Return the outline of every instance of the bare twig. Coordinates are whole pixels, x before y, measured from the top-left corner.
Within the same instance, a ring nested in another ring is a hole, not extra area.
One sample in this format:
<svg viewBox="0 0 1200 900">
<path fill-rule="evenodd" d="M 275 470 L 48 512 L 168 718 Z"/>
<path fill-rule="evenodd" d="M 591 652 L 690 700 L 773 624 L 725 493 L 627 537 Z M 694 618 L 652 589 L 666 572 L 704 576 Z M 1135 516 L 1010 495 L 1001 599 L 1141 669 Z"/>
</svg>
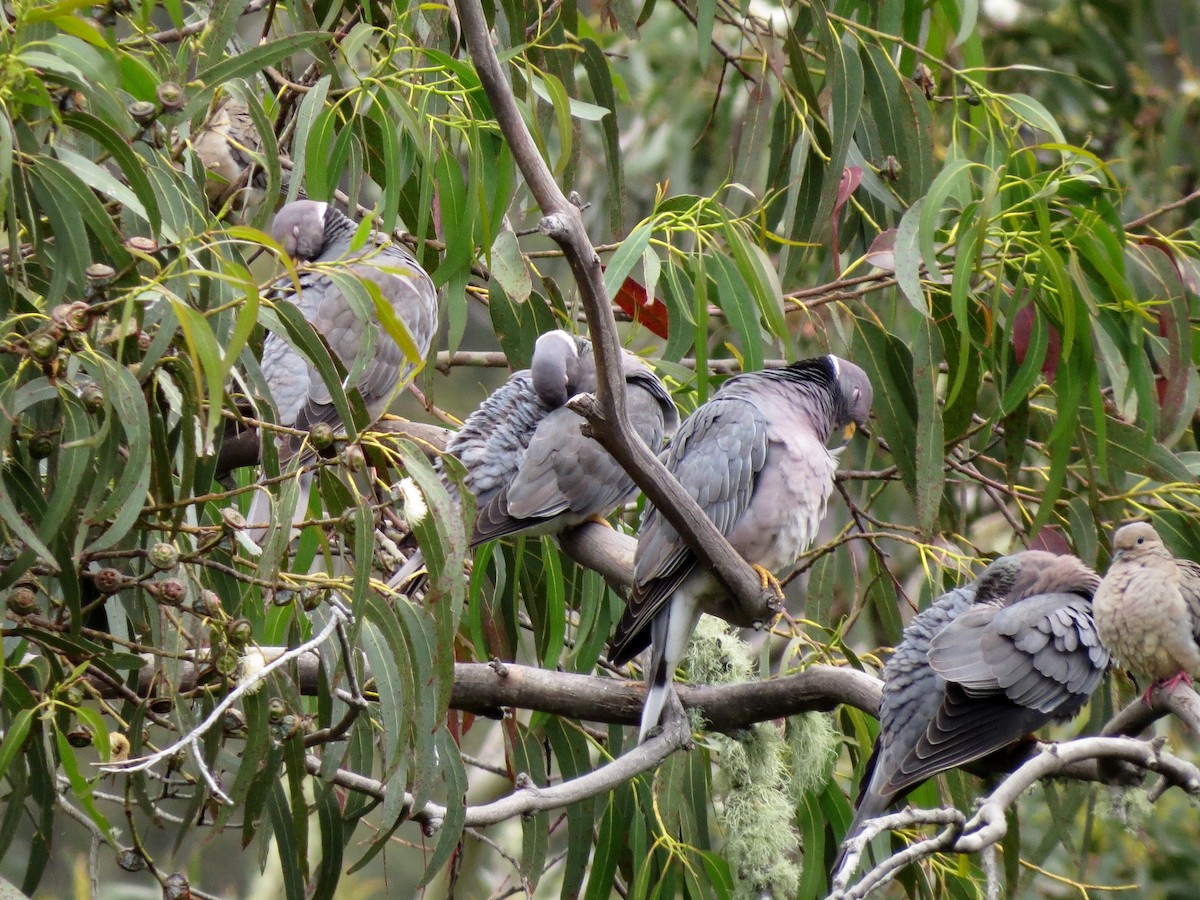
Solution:
<svg viewBox="0 0 1200 900">
<path fill-rule="evenodd" d="M 172 29 L 145 35 L 139 35 L 122 42 L 123 47 L 134 47 L 152 43 L 164 44 L 177 43 L 187 37 L 203 32 L 209 26 L 209 18 L 204 18 L 177 29 Z M 242 10 L 241 15 L 247 15 L 259 12 L 268 5 L 269 0 L 250 0 Z"/>
<path fill-rule="evenodd" d="M 173 755 L 181 748 L 190 749 L 214 797 L 233 806 L 233 802 L 222 790 L 208 769 L 199 745 L 200 739 L 210 728 L 222 719 L 226 711 L 245 694 L 257 689 L 272 672 L 294 660 L 299 659 L 322 644 L 341 623 L 350 619 L 337 605 L 330 605 L 330 621 L 311 640 L 281 654 L 242 682 L 216 705 L 208 717 L 176 742 L 153 754 L 101 765 L 99 770 L 113 773 L 142 771 Z"/>
<path fill-rule="evenodd" d="M 691 736 L 684 718 L 680 718 L 668 724 L 659 735 L 616 759 L 577 778 L 544 788 L 537 786 L 524 774 L 516 776 L 517 789 L 511 794 L 493 802 L 466 808 L 464 826 L 477 828 L 495 824 L 524 815 L 568 807 L 585 799 L 604 794 L 644 772 L 652 770 L 678 749 L 691 743 Z M 382 800 L 386 786 L 380 781 L 339 769 L 328 780 L 339 786 Z M 420 824 L 427 835 L 435 833 L 443 824 L 447 808 L 431 802 L 411 809 L 408 818 Z M 310 755 L 306 757 L 306 770 L 314 776 L 322 776 L 322 762 L 318 756 Z M 414 803 L 413 797 L 405 793 L 403 801 L 410 806 Z"/>
<path fill-rule="evenodd" d="M 1044 779 L 1064 774 L 1086 762 L 1106 760 L 1118 761 L 1161 774 L 1168 786 L 1176 786 L 1193 796 L 1200 796 L 1200 768 L 1162 750 L 1162 740 L 1144 741 L 1126 737 L 1087 737 L 1061 743 L 1043 744 L 1035 755 L 1005 778 L 980 805 L 976 813 L 963 824 L 961 812 L 952 809 L 930 810 L 909 810 L 872 820 L 859 835 L 847 842 L 847 851 L 843 864 L 835 876 L 831 896 L 845 900 L 862 897 L 892 878 L 903 867 L 943 851 L 978 853 L 999 843 L 1008 831 L 1007 811 L 1029 787 Z M 852 889 L 845 886 L 866 845 L 882 831 L 931 823 L 949 825 L 947 829 L 935 836 L 916 843 L 878 863 Z"/>
<path fill-rule="evenodd" d="M 1168 212 L 1181 207 L 1200 198 L 1200 190 L 1196 190 L 1183 197 L 1162 206 L 1125 224 L 1125 230 L 1138 228 L 1147 224 L 1154 219 Z"/>
</svg>

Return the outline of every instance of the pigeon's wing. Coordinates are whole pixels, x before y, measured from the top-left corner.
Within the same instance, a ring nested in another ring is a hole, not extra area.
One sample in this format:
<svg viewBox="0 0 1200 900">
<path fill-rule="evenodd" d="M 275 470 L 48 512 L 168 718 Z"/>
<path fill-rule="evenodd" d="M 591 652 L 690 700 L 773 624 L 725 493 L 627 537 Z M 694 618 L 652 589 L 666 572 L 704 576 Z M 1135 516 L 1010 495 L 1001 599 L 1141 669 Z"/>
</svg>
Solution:
<svg viewBox="0 0 1200 900">
<path fill-rule="evenodd" d="M 701 407 L 683 423 L 665 459 L 666 465 L 722 533 L 729 535 L 750 503 L 760 473 L 767 459 L 769 423 L 757 407 L 737 397 L 716 397 Z M 694 556 L 664 516 L 655 508 L 649 508 L 639 532 L 639 543 L 635 559 L 635 583 L 630 602 L 611 641 L 610 658 L 616 664 L 628 660 L 648 644 L 650 623 L 671 595 L 697 564 Z"/>
<path fill-rule="evenodd" d="M 959 684 L 968 695 L 986 699 L 1001 695 L 1016 704 L 1050 716 L 1059 714 L 1073 704 L 1080 705 L 1096 686 L 1108 662 L 1092 620 L 1090 602 L 1076 594 L 1040 594 L 1007 607 L 982 606 L 966 612 L 942 631 L 931 643 L 929 656 L 930 666 L 949 682 Z"/>
<path fill-rule="evenodd" d="M 950 590 L 914 618 L 905 629 L 902 640 L 888 659 L 883 675 L 884 684 L 880 710 L 880 731 L 864 773 L 861 790 L 856 802 L 857 814 L 846 834 L 852 836 L 865 821 L 883 813 L 893 801 L 896 791 L 884 790 L 898 770 L 901 763 L 911 752 L 936 714 L 944 696 L 945 682 L 928 664 L 928 651 L 931 640 L 954 618 L 970 607 L 975 598 L 974 584 Z"/>
<path fill-rule="evenodd" d="M 573 524 L 592 516 L 605 516 L 622 503 L 636 490 L 633 481 L 615 459 L 596 441 L 583 433 L 585 421 L 570 409 L 560 408 L 548 415 L 539 426 L 528 448 L 518 474 L 505 493 L 506 510 L 520 528 L 520 519 L 529 522 L 542 521 L 561 515 L 569 516 Z M 654 453 L 661 447 L 664 434 L 663 411 L 656 397 L 646 390 L 630 385 L 627 395 L 627 412 L 635 430 Z"/>
<path fill-rule="evenodd" d="M 1000 749 L 1054 719 L 1076 714 L 1099 682 L 1108 661 L 1092 622 L 1089 601 L 1076 594 L 1051 593 L 1034 596 L 1006 608 L 983 604 L 965 612 L 934 636 L 929 649 L 929 667 L 947 682 L 944 701 L 911 752 L 900 763 L 883 788 L 897 793 L 942 771 L 976 760 Z"/>
<path fill-rule="evenodd" d="M 475 496 L 478 508 L 483 509 L 515 478 L 527 448 L 539 424 L 550 411 L 533 389 L 530 370 L 522 370 L 513 374 L 505 383 L 486 398 L 448 441 L 447 452 L 457 458 L 466 470 L 465 486 Z"/>
</svg>

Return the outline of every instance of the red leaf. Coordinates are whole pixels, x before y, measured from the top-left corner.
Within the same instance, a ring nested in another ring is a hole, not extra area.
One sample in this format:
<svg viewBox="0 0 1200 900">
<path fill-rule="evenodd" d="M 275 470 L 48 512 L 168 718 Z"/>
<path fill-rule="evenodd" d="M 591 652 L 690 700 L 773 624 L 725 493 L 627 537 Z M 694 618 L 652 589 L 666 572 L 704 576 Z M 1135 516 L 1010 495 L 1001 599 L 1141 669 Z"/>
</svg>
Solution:
<svg viewBox="0 0 1200 900">
<path fill-rule="evenodd" d="M 1058 555 L 1070 555 L 1072 551 L 1070 545 L 1059 529 L 1053 526 L 1046 526 L 1041 529 L 1030 543 L 1029 549 L 1046 551 Z"/>
<path fill-rule="evenodd" d="M 835 217 L 861 183 L 863 175 L 862 167 L 849 167 L 844 168 L 839 184 L 833 213 Z"/>
<path fill-rule="evenodd" d="M 657 336 L 667 340 L 669 333 L 669 327 L 667 306 L 656 298 L 649 297 L 644 286 L 631 277 L 626 277 L 614 298 L 616 305 L 634 321 L 642 324 Z"/>
<path fill-rule="evenodd" d="M 1040 315 L 1032 304 L 1024 307 L 1014 316 L 1012 340 L 1015 353 L 1018 363 L 1023 363 L 1027 353 L 1035 315 Z M 1049 331 L 1047 350 L 1040 370 L 1049 382 L 1053 382 L 1058 368 L 1061 350 L 1061 340 L 1057 328 L 1051 323 L 1046 323 Z"/>
</svg>

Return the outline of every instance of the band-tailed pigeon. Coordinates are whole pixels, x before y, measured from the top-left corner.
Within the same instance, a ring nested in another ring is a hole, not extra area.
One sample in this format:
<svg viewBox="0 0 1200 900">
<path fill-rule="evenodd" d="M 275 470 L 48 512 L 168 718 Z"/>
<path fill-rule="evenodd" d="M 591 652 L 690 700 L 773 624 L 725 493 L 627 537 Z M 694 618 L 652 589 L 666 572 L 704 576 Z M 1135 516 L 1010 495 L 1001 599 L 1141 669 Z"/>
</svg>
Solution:
<svg viewBox="0 0 1200 900">
<path fill-rule="evenodd" d="M 518 371 L 482 403 L 447 444 L 447 452 L 460 460 L 466 470 L 465 485 L 475 497 L 477 514 L 470 545 L 513 535 L 554 533 L 591 519 L 605 517 L 637 492 L 632 479 L 598 442 L 582 433 L 586 420 L 564 404 L 574 395 L 596 390 L 596 370 L 590 341 L 558 330 L 541 335 L 536 344 L 530 369 Z M 678 413 L 666 387 L 635 355 L 625 352 L 623 358 L 627 412 L 636 432 L 654 453 L 678 426 Z M 423 560 L 416 554 L 390 582 L 395 588 L 418 571 Z"/>
<path fill-rule="evenodd" d="M 1118 528 L 1113 539 L 1113 560 L 1101 583 L 1094 600 L 1096 626 L 1102 641 L 1116 659 L 1133 673 L 1152 679 L 1145 696 L 1157 685 L 1172 687 L 1181 681 L 1191 682 L 1200 671 L 1200 565 L 1192 561 L 1174 558 L 1153 527 L 1147 523 L 1134 523 Z"/>
<path fill-rule="evenodd" d="M 993 561 L 975 582 L 946 593 L 912 621 L 884 669 L 879 735 L 867 767 L 867 781 L 859 796 L 857 812 L 845 838 L 853 837 L 865 821 L 877 816 L 914 787 L 938 773 L 977 760 L 1003 748 L 1052 720 L 1065 720 L 1077 715 L 1093 692 L 1109 662 L 1093 621 L 1091 600 L 1100 578 L 1077 558 L 1027 550 Z"/>
<path fill-rule="evenodd" d="M 777 573 L 791 567 L 815 537 L 833 487 L 836 458 L 825 446 L 832 432 L 844 428 L 847 439 L 856 424 L 864 424 L 870 412 L 873 389 L 865 373 L 853 364 L 829 354 L 780 368 L 739 375 L 727 380 L 710 400 L 685 421 L 664 460 L 668 468 L 740 554 L 761 571 L 765 585 Z M 704 567 L 658 510 L 648 505 L 640 528 L 631 601 L 611 641 L 609 657 L 615 665 L 627 662 L 648 645 L 653 649 L 646 677 L 649 685 L 640 729 L 639 742 L 657 725 L 671 688 L 674 671 L 702 611 L 728 618 L 729 595 L 719 580 Z"/>
<path fill-rule="evenodd" d="M 275 303 L 293 302 L 353 377 L 346 389 L 357 388 L 372 419 L 382 414 L 403 385 L 409 380 L 422 360 L 407 358 L 396 341 L 379 326 L 374 309 L 360 310 L 343 293 L 329 273 L 329 267 L 374 285 L 406 329 L 422 357 L 428 352 L 438 325 L 438 297 L 433 283 L 406 247 L 374 235 L 361 250 L 350 252 L 357 223 L 326 203 L 301 199 L 283 206 L 273 219 L 272 235 L 294 261 L 321 266 L 299 270 L 299 287 L 288 277 L 277 281 L 271 291 Z M 344 430 L 330 393 L 315 367 L 279 334 L 269 333 L 264 343 L 261 366 L 280 424 L 305 432 L 324 422 L 338 432 Z M 303 447 L 300 437 L 277 441 L 283 463 Z M 250 521 L 260 523 L 266 519 L 265 497 L 259 491 L 251 508 Z M 304 512 L 312 476 L 302 476 L 298 515 Z"/>
</svg>

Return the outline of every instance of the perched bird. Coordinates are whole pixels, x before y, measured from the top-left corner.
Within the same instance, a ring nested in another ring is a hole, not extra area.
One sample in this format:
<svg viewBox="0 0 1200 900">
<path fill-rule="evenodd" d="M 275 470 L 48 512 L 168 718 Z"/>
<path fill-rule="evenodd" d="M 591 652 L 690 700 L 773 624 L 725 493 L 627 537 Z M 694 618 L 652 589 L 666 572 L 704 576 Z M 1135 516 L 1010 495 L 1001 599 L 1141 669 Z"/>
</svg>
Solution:
<svg viewBox="0 0 1200 900">
<path fill-rule="evenodd" d="M 482 403 L 447 444 L 447 453 L 457 458 L 466 469 L 465 484 L 476 500 L 477 512 L 471 546 L 512 535 L 554 533 L 609 514 L 637 492 L 632 479 L 598 442 L 583 434 L 584 419 L 564 404 L 574 395 L 596 390 L 596 369 L 590 341 L 557 329 L 538 337 L 530 369 L 518 371 Z M 627 412 L 636 432 L 655 453 L 678 426 L 678 413 L 666 387 L 635 355 L 623 354 Z M 395 588 L 417 572 L 424 561 L 416 553 L 390 582 Z"/>
<path fill-rule="evenodd" d="M 205 194 L 212 209 L 217 212 L 232 200 L 231 209 L 251 215 L 265 200 L 266 174 L 259 162 L 263 147 L 262 139 L 245 104 L 227 94 L 213 108 L 202 126 L 191 139 L 192 148 L 206 168 Z"/>
<path fill-rule="evenodd" d="M 666 465 L 734 548 L 779 590 L 772 574 L 790 568 L 815 537 L 833 487 L 836 458 L 825 446 L 832 432 L 843 428 L 846 440 L 869 416 L 873 389 L 865 373 L 853 364 L 829 354 L 780 368 L 738 375 L 726 381 L 711 399 L 685 421 L 664 459 Z M 647 679 L 649 684 L 638 741 L 643 741 L 658 723 L 671 688 L 674 671 L 702 611 L 727 618 L 731 599 L 721 582 L 703 566 L 659 510 L 649 505 L 640 527 L 631 600 L 610 643 L 609 660 L 620 666 L 649 645 L 652 649 Z"/>
<path fill-rule="evenodd" d="M 1191 560 L 1174 559 L 1151 524 L 1138 522 L 1118 528 L 1113 538 L 1113 560 L 1101 583 L 1094 600 L 1096 626 L 1101 639 L 1115 658 L 1132 672 L 1152 680 L 1146 691 L 1146 700 L 1154 686 L 1173 687 L 1183 680 L 1191 685 L 1193 676 L 1200 673 L 1200 565 Z"/>
<path fill-rule="evenodd" d="M 346 297 L 330 273 L 345 274 L 374 284 L 408 333 L 422 357 L 428 352 L 438 325 L 438 296 L 432 281 L 407 248 L 377 235 L 352 254 L 350 247 L 358 225 L 328 203 L 300 199 L 281 208 L 272 222 L 272 235 L 295 262 L 319 265 L 319 269 L 300 268 L 298 286 L 288 277 L 279 279 L 270 291 L 275 303 L 294 303 L 351 375 L 345 389 L 357 388 L 372 419 L 384 413 L 399 389 L 412 377 L 422 359 L 408 359 L 394 339 L 380 327 L 372 309 L 367 315 Z M 323 422 L 339 432 L 344 429 L 329 391 L 315 367 L 281 335 L 273 332 L 264 341 L 261 366 L 280 424 L 306 432 Z M 304 447 L 301 437 L 277 440 L 281 463 L 285 463 Z M 264 491 L 257 492 L 249 521 L 265 522 L 269 508 Z M 312 473 L 302 476 L 298 515 L 304 515 Z"/>
<path fill-rule="evenodd" d="M 1102 677 L 1109 660 L 1092 619 L 1092 598 L 1100 581 L 1098 575 L 1074 556 L 1060 556 L 1041 551 L 1024 551 L 994 560 L 975 582 L 946 593 L 912 621 L 884 669 L 879 735 L 867 767 L 867 780 L 845 839 L 854 836 L 866 820 L 876 817 L 914 787 L 938 773 L 987 756 L 1053 720 L 1068 720 L 1081 710 Z"/>
</svg>

